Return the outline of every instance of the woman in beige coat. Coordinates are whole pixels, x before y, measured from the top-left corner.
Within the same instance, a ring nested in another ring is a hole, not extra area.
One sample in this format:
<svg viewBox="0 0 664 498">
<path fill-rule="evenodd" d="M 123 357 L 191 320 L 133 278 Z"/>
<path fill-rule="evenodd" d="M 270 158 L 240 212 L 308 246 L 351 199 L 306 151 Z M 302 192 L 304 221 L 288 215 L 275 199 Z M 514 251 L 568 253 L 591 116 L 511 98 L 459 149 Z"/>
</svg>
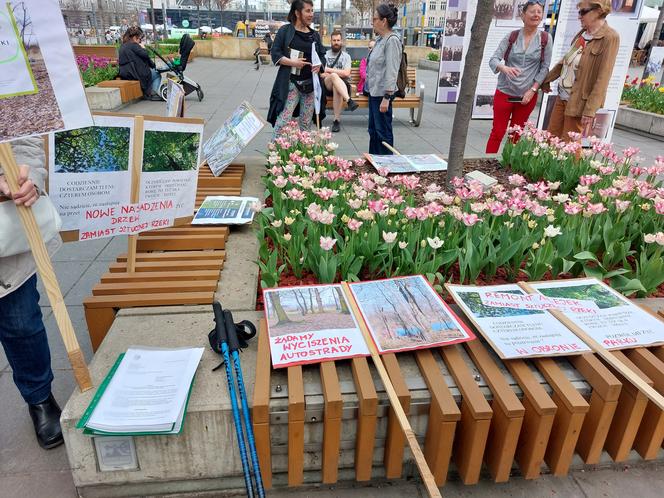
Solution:
<svg viewBox="0 0 664 498">
<path fill-rule="evenodd" d="M 547 130 L 564 141 L 570 141 L 569 132 L 579 133 L 583 136 L 589 135 L 593 125 L 596 111 L 603 106 L 619 47 L 619 34 L 606 23 L 606 17 L 611 11 L 611 0 L 582 0 L 578 5 L 578 14 L 583 29 L 573 39 L 570 49 L 560 62 L 554 66 L 545 78 L 542 85 L 543 92 L 549 91 L 550 82 L 558 79 L 558 97 L 552 111 Z"/>
</svg>

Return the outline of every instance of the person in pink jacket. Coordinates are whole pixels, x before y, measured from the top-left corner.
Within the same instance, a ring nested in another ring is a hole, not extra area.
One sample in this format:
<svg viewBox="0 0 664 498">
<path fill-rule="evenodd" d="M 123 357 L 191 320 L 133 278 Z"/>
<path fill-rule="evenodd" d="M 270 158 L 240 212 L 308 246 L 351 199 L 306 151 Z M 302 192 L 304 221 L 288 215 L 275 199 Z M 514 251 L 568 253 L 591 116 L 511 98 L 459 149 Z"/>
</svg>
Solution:
<svg viewBox="0 0 664 498">
<path fill-rule="evenodd" d="M 359 68 L 359 81 L 357 87 L 357 94 L 360 95 L 363 93 L 364 85 L 366 78 L 367 56 L 361 60 Z M 373 48 L 375 44 L 375 40 L 370 40 L 368 47 L 369 54 Z"/>
</svg>

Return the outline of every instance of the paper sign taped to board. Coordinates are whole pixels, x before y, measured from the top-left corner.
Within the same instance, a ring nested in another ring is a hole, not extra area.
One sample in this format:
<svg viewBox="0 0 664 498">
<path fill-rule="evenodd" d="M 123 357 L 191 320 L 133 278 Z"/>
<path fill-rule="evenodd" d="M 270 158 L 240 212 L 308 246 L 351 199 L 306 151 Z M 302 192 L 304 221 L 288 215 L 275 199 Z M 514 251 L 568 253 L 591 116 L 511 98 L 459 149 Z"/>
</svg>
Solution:
<svg viewBox="0 0 664 498">
<path fill-rule="evenodd" d="M 18 138 L 83 127 L 92 125 L 92 119 L 59 4 L 56 0 L 12 0 L 0 2 L 0 117 L 0 143 Z"/>
<path fill-rule="evenodd" d="M 79 231 L 79 240 L 82 241 L 110 237 L 118 235 L 135 235 L 144 231 L 168 227 L 174 224 L 174 205 L 172 201 L 158 201 L 160 202 L 128 204 L 115 207 L 86 209 L 83 213 Z"/>
<path fill-rule="evenodd" d="M 488 291 L 479 291 L 480 298 L 484 306 L 501 307 L 528 310 L 543 310 L 556 309 L 564 311 L 583 313 L 595 313 L 600 310 L 594 301 L 568 298 L 549 298 L 539 294 L 517 294 L 504 292 Z"/>
</svg>

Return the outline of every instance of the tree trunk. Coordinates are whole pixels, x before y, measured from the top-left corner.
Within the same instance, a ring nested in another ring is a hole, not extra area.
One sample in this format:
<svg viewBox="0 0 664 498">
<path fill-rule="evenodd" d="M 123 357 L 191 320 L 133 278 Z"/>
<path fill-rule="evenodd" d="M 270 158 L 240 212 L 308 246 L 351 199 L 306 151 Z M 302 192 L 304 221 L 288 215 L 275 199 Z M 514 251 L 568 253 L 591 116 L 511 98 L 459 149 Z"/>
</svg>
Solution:
<svg viewBox="0 0 664 498">
<path fill-rule="evenodd" d="M 324 0 L 320 0 L 320 7 L 319 22 L 320 26 L 319 27 L 319 31 L 321 38 L 325 36 L 324 29 L 324 25 L 325 27 L 324 20 Z"/>
<path fill-rule="evenodd" d="M 664 21 L 664 3 L 660 7 L 658 19 L 657 20 L 653 37 L 651 41 L 650 48 L 648 52 L 642 77 L 644 80 L 648 75 L 647 69 L 651 51 L 653 47 L 658 45 L 658 43 Z M 664 81 L 664 72 L 661 80 Z"/>
<path fill-rule="evenodd" d="M 348 314 L 350 313 L 343 294 L 340 287 L 335 287 L 335 290 L 338 296 L 339 300 L 340 307 L 341 313 Z"/>
<path fill-rule="evenodd" d="M 284 310 L 282 305 L 280 301 L 280 297 L 277 291 L 270 294 L 273 306 L 277 316 L 277 325 L 282 323 L 286 323 L 291 322 Z"/>
<path fill-rule="evenodd" d="M 319 313 L 323 313 L 324 311 L 323 304 L 319 289 L 314 289 L 315 296 Z"/>
<path fill-rule="evenodd" d="M 162 13 L 164 30 L 163 33 L 163 39 L 166 40 L 169 36 L 168 30 L 167 15 L 166 5 L 165 2 L 162 2 Z"/>
<path fill-rule="evenodd" d="M 312 289 L 310 288 L 308 289 L 309 299 L 309 304 L 311 312 L 311 313 L 315 313 L 313 301 L 313 296 Z"/>
<path fill-rule="evenodd" d="M 341 0 L 340 17 L 341 31 L 342 39 L 345 43 L 346 37 L 346 0 Z"/>
<path fill-rule="evenodd" d="M 478 0 L 477 8 L 474 21 L 471 30 L 471 37 L 468 51 L 465 57 L 464 71 L 459 91 L 459 97 L 456 108 L 450 140 L 450 147 L 448 157 L 448 164 L 447 181 L 450 182 L 452 178 L 461 176 L 463 167 L 463 157 L 467 138 L 467 134 L 472 112 L 474 98 L 480 66 L 477 62 L 482 60 L 485 44 L 493 13 L 493 0 Z"/>
</svg>

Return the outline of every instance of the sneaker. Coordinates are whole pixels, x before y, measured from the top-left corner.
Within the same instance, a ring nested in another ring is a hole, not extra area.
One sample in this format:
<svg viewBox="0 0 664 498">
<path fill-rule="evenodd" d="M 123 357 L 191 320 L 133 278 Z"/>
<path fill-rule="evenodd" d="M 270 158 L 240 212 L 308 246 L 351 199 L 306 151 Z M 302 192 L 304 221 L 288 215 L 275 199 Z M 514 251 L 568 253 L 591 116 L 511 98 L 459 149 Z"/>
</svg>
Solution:
<svg viewBox="0 0 664 498">
<path fill-rule="evenodd" d="M 338 120 L 334 120 L 331 130 L 333 132 L 339 132 L 340 130 L 340 123 Z"/>
<path fill-rule="evenodd" d="M 351 111 L 352 112 L 356 110 L 359 106 L 352 98 L 349 98 L 347 102 L 347 109 Z"/>
</svg>

